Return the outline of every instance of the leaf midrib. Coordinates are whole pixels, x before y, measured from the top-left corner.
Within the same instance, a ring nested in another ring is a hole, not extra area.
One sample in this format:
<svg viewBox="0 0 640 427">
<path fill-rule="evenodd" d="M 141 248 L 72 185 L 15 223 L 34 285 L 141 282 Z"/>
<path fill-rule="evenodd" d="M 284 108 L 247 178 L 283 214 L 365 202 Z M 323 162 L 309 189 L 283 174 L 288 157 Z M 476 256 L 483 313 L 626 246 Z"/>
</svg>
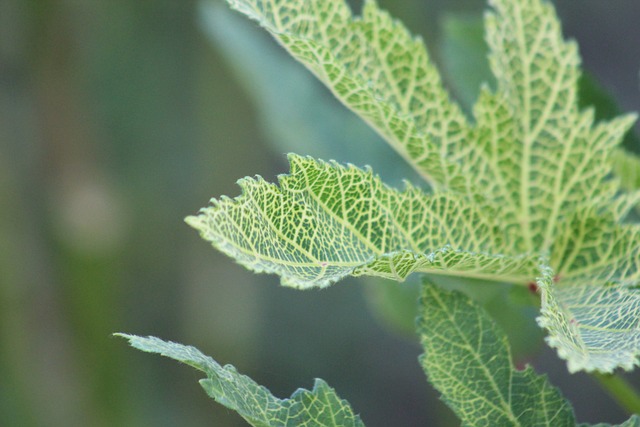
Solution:
<svg viewBox="0 0 640 427">
<path fill-rule="evenodd" d="M 449 322 L 455 329 L 462 341 L 464 341 L 468 348 L 470 353 L 489 381 L 490 385 L 494 392 L 499 398 L 502 408 L 503 413 L 517 426 L 522 426 L 512 410 L 510 401 L 505 400 L 503 395 L 491 372 L 479 356 L 472 345 L 467 339 L 466 335 L 460 328 L 458 323 L 450 310 L 452 308 L 445 304 L 440 297 L 432 292 L 431 297 L 435 299 L 443 312 L 445 313 Z M 511 389 L 513 377 L 513 372 L 511 368 L 509 368 L 509 381 L 508 388 Z M 486 398 L 485 401 L 495 407 L 495 404 Z"/>
</svg>

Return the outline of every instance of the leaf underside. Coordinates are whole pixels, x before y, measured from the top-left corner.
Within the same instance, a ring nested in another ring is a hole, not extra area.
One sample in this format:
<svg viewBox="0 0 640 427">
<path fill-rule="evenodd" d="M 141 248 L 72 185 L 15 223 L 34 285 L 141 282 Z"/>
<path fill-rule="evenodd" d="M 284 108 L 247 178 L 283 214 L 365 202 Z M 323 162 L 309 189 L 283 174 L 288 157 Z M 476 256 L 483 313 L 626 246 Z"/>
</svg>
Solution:
<svg viewBox="0 0 640 427">
<path fill-rule="evenodd" d="M 348 403 L 338 397 L 334 390 L 322 380 L 317 379 L 312 390 L 298 389 L 287 399 L 277 399 L 266 388 L 255 383 L 252 379 L 237 372 L 236 368 L 230 365 L 221 366 L 211 358 L 203 354 L 196 348 L 162 340 L 154 337 L 142 337 L 124 334 L 115 334 L 128 340 L 132 346 L 142 351 L 160 354 L 191 366 L 207 374 L 207 378 L 200 380 L 200 384 L 208 395 L 221 404 L 237 412 L 252 426 L 261 427 L 365 427 L 358 415 L 354 414 Z"/>
<path fill-rule="evenodd" d="M 215 200 L 197 216 L 187 218 L 188 223 L 200 231 L 203 237 L 253 271 L 278 273 L 287 285 L 302 288 L 327 285 L 348 275 L 368 274 L 401 280 L 414 271 L 426 272 L 443 270 L 472 275 L 486 275 L 497 279 L 507 277 L 517 281 L 535 280 L 537 272 L 537 258 L 500 254 L 499 250 L 507 247 L 503 236 L 483 214 L 452 194 L 428 194 L 408 184 L 402 192 L 387 187 L 369 171 L 289 155 L 291 175 L 280 176 L 279 187 L 259 179 L 244 179 L 239 182 L 243 192 L 239 198 Z"/>
<path fill-rule="evenodd" d="M 234 76 L 242 86 L 256 108 L 261 128 L 273 150 L 278 153 L 293 151 L 314 157 L 358 164 L 368 164 L 388 183 L 398 184 L 407 179 L 411 179 L 415 182 L 420 181 L 409 165 L 364 122 L 344 108 L 317 80 L 311 73 L 293 59 L 279 46 L 266 38 L 259 27 L 219 2 L 200 1 L 200 14 L 203 29 L 234 72 Z"/>
<path fill-rule="evenodd" d="M 235 199 L 222 198 L 187 221 L 215 246 L 254 271 L 280 274 L 285 285 L 303 288 L 327 285 L 348 275 L 375 275 L 403 280 L 411 272 L 461 275 L 520 284 L 537 281 L 542 291 L 542 314 L 538 322 L 549 331 L 548 341 L 568 363 L 569 369 L 610 372 L 618 366 L 629 370 L 639 362 L 640 328 L 637 321 L 640 251 L 639 226 L 621 224 L 627 212 L 638 202 L 640 192 L 624 192 L 629 186 L 612 177 L 612 153 L 634 120 L 633 115 L 595 124 L 593 110 L 580 110 L 577 93 L 580 60 L 574 42 L 564 42 L 559 22 L 550 3 L 539 0 L 490 0 L 493 10 L 486 15 L 485 26 L 490 65 L 496 81 L 496 90 L 482 89 L 471 121 L 448 95 L 422 41 L 370 1 L 366 0 L 361 17 L 354 17 L 344 0 L 227 0 L 232 7 L 260 23 L 283 46 L 318 77 L 348 107 L 372 126 L 433 187 L 433 195 L 409 186 L 400 192 L 385 186 L 369 171 L 290 155 L 291 175 L 280 177 L 279 187 L 257 178 L 240 180 L 243 194 Z"/>
</svg>

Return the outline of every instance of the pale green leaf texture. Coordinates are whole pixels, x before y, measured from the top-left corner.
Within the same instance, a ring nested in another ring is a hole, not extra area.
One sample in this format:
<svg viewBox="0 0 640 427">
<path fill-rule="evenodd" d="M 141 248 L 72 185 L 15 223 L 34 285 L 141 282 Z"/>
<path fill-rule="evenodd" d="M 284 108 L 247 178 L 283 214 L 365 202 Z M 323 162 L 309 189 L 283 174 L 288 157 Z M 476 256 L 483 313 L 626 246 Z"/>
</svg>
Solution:
<svg viewBox="0 0 640 427">
<path fill-rule="evenodd" d="M 559 239 L 554 249 L 554 278 L 549 274 L 539 281 L 542 292 L 542 316 L 538 319 L 540 324 L 549 330 L 548 344 L 557 349 L 560 356 L 568 361 L 569 371 L 573 372 L 581 370 L 611 372 L 619 366 L 629 371 L 637 364 L 640 353 L 640 255 L 640 227 L 636 225 L 619 225 L 611 217 L 582 213 L 568 222 L 567 235 Z"/>
<path fill-rule="evenodd" d="M 280 187 L 267 183 L 260 178 L 240 180 L 243 194 L 235 199 L 212 200 L 212 206 L 202 210 L 200 215 L 187 218 L 187 222 L 200 231 L 202 237 L 252 270 L 279 274 L 286 285 L 302 288 L 327 285 L 348 275 L 372 275 L 402 280 L 413 271 L 434 272 L 452 271 L 462 275 L 485 276 L 503 280 L 524 282 L 537 276 L 537 259 L 500 253 L 509 246 L 493 224 L 478 211 L 451 194 L 428 195 L 409 184 L 402 193 L 387 187 L 369 171 L 290 155 L 291 174 L 280 176 Z"/>
<path fill-rule="evenodd" d="M 543 294 L 542 317 L 538 319 L 540 324 L 549 330 L 548 344 L 557 349 L 560 356 L 568 361 L 568 368 L 571 373 L 581 370 L 591 371 L 595 369 L 604 372 L 612 372 L 619 367 L 630 371 L 637 365 L 640 345 L 640 288 L 605 282 L 594 285 L 579 283 L 572 286 L 548 287 Z"/>
<path fill-rule="evenodd" d="M 421 301 L 421 312 L 418 322 L 418 330 L 425 353 L 421 357 L 421 363 L 432 384 L 442 393 L 442 398 L 454 411 L 462 421 L 463 426 L 472 427 L 516 426 L 527 427 L 575 427 L 575 421 L 572 408 L 556 388 L 552 387 L 545 377 L 537 374 L 530 367 L 520 372 L 513 367 L 506 337 L 481 307 L 459 292 L 449 293 L 425 281 Z"/>
<path fill-rule="evenodd" d="M 595 125 L 593 111 L 578 111 L 577 90 L 579 58 L 574 44 L 563 41 L 558 19 L 549 3 L 537 0 L 491 0 L 495 10 L 486 17 L 486 31 L 490 54 L 490 63 L 498 85 L 496 94 L 483 91 L 475 108 L 477 123 L 475 138 L 482 149 L 477 162 L 468 162 L 468 174 L 478 180 L 494 205 L 500 206 L 507 227 L 518 235 L 520 250 L 544 253 L 552 246 L 555 238 L 564 228 L 564 221 L 580 209 L 594 205 L 608 208 L 618 189 L 617 182 L 608 179 L 610 173 L 609 154 L 635 120 L 630 116 Z"/>
<path fill-rule="evenodd" d="M 622 149 L 618 149 L 614 151 L 612 158 L 614 171 L 621 181 L 621 186 L 625 189 L 631 191 L 640 189 L 640 156 Z"/>
<path fill-rule="evenodd" d="M 543 293 L 542 324 L 549 330 L 549 341 L 568 362 L 570 369 L 610 371 L 618 366 L 628 369 L 638 363 L 640 340 L 636 294 L 640 248 L 637 229 L 620 222 L 640 197 L 640 193 L 621 194 L 620 180 L 612 178 L 612 153 L 634 121 L 631 115 L 596 124 L 593 110 L 580 110 L 578 100 L 579 58 L 575 44 L 564 41 L 557 16 L 549 2 L 538 0 L 489 0 L 494 9 L 485 16 L 490 65 L 496 80 L 496 90 L 483 89 L 473 110 L 475 121 L 472 125 L 447 94 L 423 44 L 371 0 L 366 1 L 361 18 L 354 18 L 344 0 L 227 0 L 236 9 L 263 25 L 287 50 L 320 78 L 340 100 L 375 128 L 437 191 L 429 196 L 412 187 L 399 192 L 382 185 L 371 173 L 291 156 L 291 176 L 281 178 L 280 188 L 255 178 L 242 180 L 243 196 L 215 201 L 198 216 L 187 219 L 212 244 L 253 270 L 280 274 L 285 284 L 298 287 L 325 286 L 349 274 L 370 274 L 402 280 L 413 271 L 461 275 L 524 284 L 537 278 Z"/>
<path fill-rule="evenodd" d="M 231 6 L 261 24 L 296 58 L 304 64 L 329 87 L 338 98 L 375 128 L 419 173 L 434 185 L 461 189 L 466 182 L 459 175 L 459 165 L 455 162 L 470 148 L 465 142 L 468 131 L 465 117 L 457 106 L 449 101 L 449 97 L 442 86 L 440 76 L 431 62 L 422 41 L 411 36 L 404 26 L 379 9 L 373 1 L 366 1 L 361 18 L 354 18 L 344 0 L 228 0 Z"/>
<path fill-rule="evenodd" d="M 348 403 L 337 396 L 334 390 L 321 380 L 317 379 L 312 390 L 299 389 L 288 399 L 277 399 L 264 387 L 257 384 L 248 377 L 237 372 L 236 368 L 230 365 L 222 366 L 193 347 L 165 341 L 152 337 L 144 337 L 122 334 L 115 334 L 127 338 L 133 347 L 146 352 L 157 353 L 189 365 L 207 374 L 208 378 L 200 380 L 201 385 L 209 396 L 228 408 L 237 412 L 251 425 L 257 427 L 365 427 L 358 415 L 354 414 Z"/>
</svg>

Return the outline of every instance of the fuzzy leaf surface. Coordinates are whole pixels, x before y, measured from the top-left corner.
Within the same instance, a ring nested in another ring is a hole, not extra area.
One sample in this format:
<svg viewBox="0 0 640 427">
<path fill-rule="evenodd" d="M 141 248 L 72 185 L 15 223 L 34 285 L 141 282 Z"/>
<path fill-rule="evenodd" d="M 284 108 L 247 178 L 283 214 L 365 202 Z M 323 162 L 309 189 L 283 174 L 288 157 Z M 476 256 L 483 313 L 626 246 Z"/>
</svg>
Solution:
<svg viewBox="0 0 640 427">
<path fill-rule="evenodd" d="M 489 219 L 455 195 L 447 193 L 429 195 L 409 185 L 401 192 L 384 185 L 371 171 L 290 155 L 290 175 L 279 176 L 279 186 L 267 183 L 260 178 L 240 180 L 243 195 L 235 199 L 212 200 L 212 206 L 203 209 L 199 215 L 187 218 L 187 222 L 199 231 L 204 238 L 251 270 L 280 274 L 285 285 L 301 288 L 328 285 L 348 275 L 370 275 L 404 280 L 411 272 L 455 272 L 462 275 L 485 276 L 499 280 L 524 281 L 536 279 L 538 262 L 536 258 L 508 254 L 508 243 Z"/>
<path fill-rule="evenodd" d="M 199 10 L 203 29 L 234 71 L 236 77 L 255 107 L 264 132 L 275 153 L 297 152 L 317 158 L 369 165 L 389 183 L 400 183 L 405 180 L 421 181 L 408 164 L 362 120 L 339 103 L 312 74 L 275 43 L 253 22 L 230 10 L 225 4 L 212 0 L 201 2 Z"/>
<path fill-rule="evenodd" d="M 575 372 L 580 370 L 610 372 L 619 367 L 629 371 L 637 365 L 640 354 L 640 254 L 640 226 L 617 223 L 612 216 L 581 212 L 569 221 L 566 234 L 559 238 L 554 248 L 554 278 L 549 273 L 538 281 L 542 291 L 542 315 L 537 321 L 550 332 L 546 342 L 558 350 L 559 355 L 567 360 L 569 371 Z"/>
<path fill-rule="evenodd" d="M 493 12 L 487 15 L 485 24 L 490 64 L 498 86 L 496 93 L 483 90 L 474 111 L 477 122 L 474 138 L 482 149 L 477 162 L 468 162 L 468 175 L 477 177 L 494 205 L 500 206 L 504 221 L 518 237 L 520 250 L 545 253 L 553 246 L 556 236 L 565 229 L 565 221 L 577 211 L 595 206 L 605 209 L 611 204 L 619 188 L 616 181 L 608 179 L 611 172 L 609 156 L 634 121 L 634 117 L 628 116 L 596 124 L 592 110 L 580 111 L 578 104 L 579 59 L 575 43 L 564 42 L 558 18 L 549 2 L 537 0 L 492 0 Z"/>
<path fill-rule="evenodd" d="M 456 160 L 469 149 L 465 141 L 468 130 L 466 119 L 459 108 L 450 101 L 436 69 L 430 60 L 423 42 L 413 37 L 401 23 L 392 19 L 389 14 L 379 9 L 373 1 L 366 1 L 360 18 L 354 17 L 344 0 L 308 0 L 302 1 L 280 0 L 228 0 L 230 6 L 260 23 L 297 59 L 310 69 L 346 105 L 378 131 L 421 175 L 435 186 L 464 187 L 465 181 L 460 175 L 460 168 Z"/>
<path fill-rule="evenodd" d="M 638 246 L 638 233 L 636 227 L 619 225 L 613 216 L 599 215 L 585 208 L 571 215 L 565 214 L 562 227 L 553 242 L 551 259 L 553 270 L 559 280 L 542 286 L 543 298 L 543 316 L 539 322 L 550 330 L 549 343 L 558 349 L 562 356 L 569 361 L 569 370 L 574 371 L 582 369 L 611 371 L 615 366 L 625 366 L 630 370 L 637 357 L 640 345 L 638 328 L 634 321 L 638 316 L 637 305 L 638 291 L 632 287 L 637 282 Z M 451 68 L 459 74 L 464 70 L 483 70 L 482 64 L 474 56 L 460 53 L 468 51 L 477 44 L 477 37 L 472 37 L 476 27 L 473 22 L 458 18 L 449 20 L 449 41 L 446 59 Z M 640 188 L 640 162 L 636 156 L 617 147 L 610 156 L 614 173 L 618 178 L 622 189 L 632 191 Z M 601 114 L 611 116 L 616 104 L 589 78 L 583 77 L 579 83 L 581 96 L 587 99 L 595 100 L 606 107 Z M 633 195 L 627 200 L 619 199 L 618 212 L 624 211 L 635 200 Z M 461 86 L 460 90 L 469 92 L 468 88 Z M 622 286 L 617 286 L 621 281 L 626 283 Z"/>
<path fill-rule="evenodd" d="M 640 352 L 640 228 L 636 225 L 623 225 L 603 216 L 585 215 L 575 217 L 570 223 L 569 229 L 573 231 L 565 239 L 559 239 L 556 248 L 555 283 L 549 276 L 540 282 L 542 293 L 542 316 L 538 319 L 540 324 L 549 330 L 548 344 L 557 349 L 560 356 L 568 361 L 568 368 L 572 373 L 579 370 L 611 372 L 619 366 L 629 371 L 637 365 Z"/>
<path fill-rule="evenodd" d="M 277 399 L 264 387 L 259 385 L 248 377 L 237 372 L 236 368 L 230 365 L 221 366 L 214 360 L 193 347 L 166 341 L 153 337 L 144 337 L 122 334 L 116 334 L 128 340 L 132 346 L 142 351 L 159 354 L 189 365 L 207 374 L 207 378 L 200 380 L 200 384 L 209 396 L 226 407 L 237 412 L 252 426 L 261 427 L 365 427 L 358 415 L 354 414 L 349 404 L 344 400 L 339 398 L 333 389 L 322 380 L 317 379 L 312 390 L 299 389 L 288 399 Z"/>
<path fill-rule="evenodd" d="M 537 278 L 543 294 L 542 324 L 549 330 L 549 341 L 573 369 L 612 371 L 617 365 L 628 369 L 638 362 L 639 345 L 634 288 L 637 284 L 638 240 L 623 234 L 636 232 L 620 223 L 639 197 L 639 193 L 621 194 L 620 180 L 612 179 L 612 153 L 634 121 L 633 115 L 596 123 L 593 110 L 581 110 L 578 100 L 579 58 L 575 44 L 564 40 L 559 21 L 550 3 L 542 0 L 489 0 L 493 10 L 486 15 L 485 24 L 490 66 L 495 78 L 496 90 L 481 89 L 471 123 L 447 94 L 423 44 L 370 0 L 366 0 L 361 17 L 354 17 L 343 0 L 228 0 L 231 6 L 264 26 L 292 55 L 310 69 L 346 105 L 378 131 L 437 191 L 429 197 L 412 188 L 396 193 L 354 168 L 293 160 L 291 178 L 282 178 L 280 188 L 250 178 L 241 182 L 244 194 L 235 200 L 222 199 L 188 221 L 209 241 L 253 270 L 280 274 L 285 284 L 302 288 L 327 285 L 347 275 L 372 274 L 401 280 L 414 271 L 436 272 L 523 284 Z M 625 344 L 619 345 L 618 330 L 630 326 Z M 625 292 L 608 292 L 610 286 Z"/>
</svg>

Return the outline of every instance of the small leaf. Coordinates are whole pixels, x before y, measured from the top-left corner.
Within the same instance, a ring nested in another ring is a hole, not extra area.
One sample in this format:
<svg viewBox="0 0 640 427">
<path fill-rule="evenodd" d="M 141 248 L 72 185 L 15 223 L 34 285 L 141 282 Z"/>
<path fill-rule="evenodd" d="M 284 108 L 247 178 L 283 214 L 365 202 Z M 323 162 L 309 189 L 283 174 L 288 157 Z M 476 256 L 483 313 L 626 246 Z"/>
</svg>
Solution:
<svg viewBox="0 0 640 427">
<path fill-rule="evenodd" d="M 572 408 L 557 389 L 549 384 L 545 376 L 538 375 L 529 367 L 520 372 L 513 367 L 506 337 L 482 309 L 461 293 L 444 291 L 425 281 L 420 302 L 421 315 L 418 320 L 418 329 L 425 352 L 420 360 L 429 380 L 442 394 L 442 398 L 454 411 L 462 421 L 463 426 L 575 427 L 575 421 Z"/>
<path fill-rule="evenodd" d="M 242 375 L 231 365 L 221 366 L 211 358 L 203 354 L 196 348 L 162 340 L 154 337 L 142 337 L 124 334 L 115 334 L 128 340 L 133 347 L 146 352 L 157 353 L 184 363 L 206 373 L 208 378 L 200 380 L 201 385 L 209 396 L 228 408 L 234 410 L 253 426 L 260 427 L 294 427 L 307 426 L 330 427 L 364 427 L 360 417 L 354 414 L 348 403 L 337 396 L 334 390 L 327 385 L 323 380 L 317 379 L 312 390 L 297 389 L 289 399 L 277 399 L 264 387 L 257 384 L 247 376 Z"/>
<path fill-rule="evenodd" d="M 567 360 L 570 373 L 580 370 L 610 372 L 619 367 L 630 370 L 639 363 L 640 349 L 640 251 L 640 225 L 622 225 L 616 222 L 612 216 L 600 215 L 586 211 L 576 214 L 556 243 L 553 253 L 555 278 L 550 275 L 539 281 L 542 297 L 542 315 L 537 321 L 550 332 L 546 342 L 558 349 L 558 355 Z"/>
</svg>

